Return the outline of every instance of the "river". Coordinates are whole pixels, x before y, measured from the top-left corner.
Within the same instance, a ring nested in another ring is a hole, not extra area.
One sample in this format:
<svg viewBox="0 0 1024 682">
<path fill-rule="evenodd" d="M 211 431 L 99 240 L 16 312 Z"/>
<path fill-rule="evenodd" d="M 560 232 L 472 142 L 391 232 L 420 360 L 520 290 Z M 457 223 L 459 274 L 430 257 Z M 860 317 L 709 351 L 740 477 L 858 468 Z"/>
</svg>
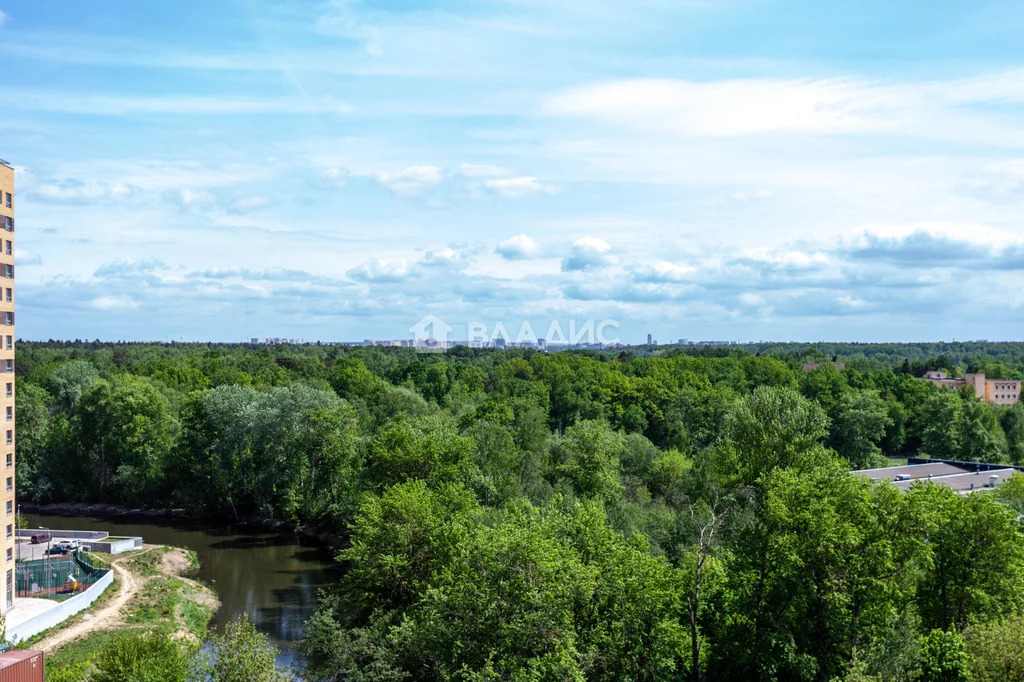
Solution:
<svg viewBox="0 0 1024 682">
<path fill-rule="evenodd" d="M 279 666 L 292 667 L 302 662 L 296 646 L 303 635 L 303 623 L 315 610 L 317 589 L 336 582 L 340 576 L 339 569 L 330 552 L 319 543 L 287 533 L 229 526 L 154 521 L 136 522 L 101 518 L 46 515 L 26 513 L 24 518 L 30 528 L 43 527 L 54 529 L 104 530 L 113 535 L 143 537 L 144 542 L 188 548 L 196 552 L 200 563 L 199 579 L 215 588 L 222 604 L 211 625 L 218 630 L 227 622 L 244 612 L 282 651 L 277 660 Z"/>
</svg>

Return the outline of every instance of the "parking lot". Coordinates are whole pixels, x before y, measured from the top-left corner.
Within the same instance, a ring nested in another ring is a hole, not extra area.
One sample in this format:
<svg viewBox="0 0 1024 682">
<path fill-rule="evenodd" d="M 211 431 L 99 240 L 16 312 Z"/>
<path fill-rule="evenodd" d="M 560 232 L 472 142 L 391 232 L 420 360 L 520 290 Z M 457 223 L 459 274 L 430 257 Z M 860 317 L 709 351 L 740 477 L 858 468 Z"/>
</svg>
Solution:
<svg viewBox="0 0 1024 682">
<path fill-rule="evenodd" d="M 45 558 L 47 549 L 47 543 L 43 542 L 39 544 L 32 544 L 28 538 L 19 538 L 16 557 L 25 560 L 35 560 Z M 61 538 L 55 535 L 50 541 L 49 546 L 52 547 L 63 542 L 69 542 L 73 543 L 78 541 L 70 539 Z"/>
</svg>

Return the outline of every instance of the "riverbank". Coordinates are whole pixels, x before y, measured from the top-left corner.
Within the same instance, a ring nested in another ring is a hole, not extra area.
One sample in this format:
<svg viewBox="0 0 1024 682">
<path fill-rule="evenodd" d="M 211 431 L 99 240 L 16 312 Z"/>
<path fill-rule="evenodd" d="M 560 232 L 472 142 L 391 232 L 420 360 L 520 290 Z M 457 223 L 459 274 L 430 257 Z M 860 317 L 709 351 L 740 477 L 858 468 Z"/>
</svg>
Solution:
<svg viewBox="0 0 1024 682">
<path fill-rule="evenodd" d="M 68 502 L 42 504 L 25 502 L 20 505 L 22 512 L 74 517 L 79 516 L 106 517 L 131 521 L 152 521 L 206 523 L 225 523 L 223 516 L 191 512 L 181 508 L 171 508 L 149 509 L 102 503 Z M 287 532 L 318 541 L 333 549 L 343 549 L 347 544 L 343 537 L 306 524 L 296 524 L 280 519 L 264 517 L 240 517 L 229 522 L 236 527 L 251 527 L 274 532 Z"/>
<path fill-rule="evenodd" d="M 209 625 L 210 634 L 222 633 L 227 624 L 244 615 L 281 650 L 277 660 L 279 668 L 300 668 L 306 663 L 298 648 L 305 631 L 305 623 L 316 611 L 319 590 L 336 585 L 344 570 L 334 558 L 336 553 L 318 540 L 294 533 L 266 529 L 261 525 L 236 526 L 229 520 L 198 521 L 193 517 L 183 519 L 134 517 L 129 515 L 41 514 L 24 511 L 25 522 L 29 527 L 72 528 L 88 531 L 103 531 L 120 536 L 140 536 L 149 544 L 188 548 L 196 553 L 199 562 L 198 581 L 213 587 L 222 604 Z"/>
<path fill-rule="evenodd" d="M 198 564 L 195 553 L 179 548 L 160 545 L 144 545 L 142 549 L 121 555 L 116 558 L 100 555 L 99 559 L 110 562 L 115 574 L 115 582 L 89 609 L 25 642 L 23 648 L 44 650 L 47 655 L 47 679 L 80 679 L 86 676 L 102 646 L 125 630 L 156 630 L 197 647 L 206 639 L 209 624 L 220 603 L 212 590 L 194 579 Z"/>
</svg>

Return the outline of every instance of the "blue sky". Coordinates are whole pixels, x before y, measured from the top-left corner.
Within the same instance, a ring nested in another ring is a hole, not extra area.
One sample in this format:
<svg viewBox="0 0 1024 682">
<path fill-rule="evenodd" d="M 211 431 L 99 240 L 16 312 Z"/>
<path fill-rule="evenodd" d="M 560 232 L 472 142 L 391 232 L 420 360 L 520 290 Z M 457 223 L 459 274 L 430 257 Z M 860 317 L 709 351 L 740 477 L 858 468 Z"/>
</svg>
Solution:
<svg viewBox="0 0 1024 682">
<path fill-rule="evenodd" d="M 22 338 L 237 340 L 268 335 L 327 340 L 407 337 L 409 327 L 429 312 L 462 330 L 470 321 L 514 329 L 614 318 L 621 339 L 807 340 L 1024 339 L 1024 52 L 1019 37 L 1024 5 L 1018 2 L 882 2 L 834 3 L 756 0 L 384 2 L 264 2 L 253 0 L 160 3 L 0 0 L 0 155 L 18 168 L 18 331 Z"/>
</svg>

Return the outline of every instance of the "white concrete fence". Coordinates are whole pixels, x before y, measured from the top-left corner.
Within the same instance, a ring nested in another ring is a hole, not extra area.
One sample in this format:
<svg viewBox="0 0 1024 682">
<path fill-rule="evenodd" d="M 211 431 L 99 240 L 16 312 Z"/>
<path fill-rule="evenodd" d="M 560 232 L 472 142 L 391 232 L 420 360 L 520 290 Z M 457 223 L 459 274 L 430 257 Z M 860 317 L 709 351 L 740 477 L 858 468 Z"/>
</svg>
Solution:
<svg viewBox="0 0 1024 682">
<path fill-rule="evenodd" d="M 90 606 L 113 581 L 114 573 L 112 569 L 108 569 L 106 573 L 95 583 L 82 592 L 60 603 L 56 606 L 26 621 L 7 628 L 7 638 L 12 644 L 16 644 L 60 623 Z"/>
</svg>

